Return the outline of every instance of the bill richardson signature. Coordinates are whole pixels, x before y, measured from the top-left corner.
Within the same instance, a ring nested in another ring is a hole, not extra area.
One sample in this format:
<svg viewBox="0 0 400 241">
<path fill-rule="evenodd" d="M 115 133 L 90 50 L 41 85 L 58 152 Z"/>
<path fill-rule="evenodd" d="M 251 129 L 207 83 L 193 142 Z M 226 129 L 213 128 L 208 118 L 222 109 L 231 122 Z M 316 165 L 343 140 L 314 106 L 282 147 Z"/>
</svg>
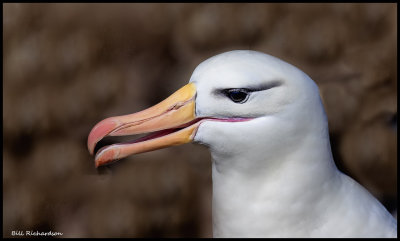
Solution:
<svg viewBox="0 0 400 241">
<path fill-rule="evenodd" d="M 60 232 L 47 231 L 47 232 L 36 231 L 28 230 L 23 231 L 19 230 L 13 230 L 15 231 L 11 231 L 11 236 L 46 236 L 61 236 L 64 234 Z"/>
</svg>

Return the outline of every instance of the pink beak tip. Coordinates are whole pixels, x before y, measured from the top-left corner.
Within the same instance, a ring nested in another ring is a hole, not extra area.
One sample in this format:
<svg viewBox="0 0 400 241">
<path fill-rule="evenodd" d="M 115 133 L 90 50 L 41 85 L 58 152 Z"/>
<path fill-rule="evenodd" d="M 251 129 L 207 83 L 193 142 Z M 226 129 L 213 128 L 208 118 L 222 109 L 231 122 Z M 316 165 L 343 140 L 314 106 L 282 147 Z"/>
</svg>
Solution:
<svg viewBox="0 0 400 241">
<path fill-rule="evenodd" d="M 89 151 L 92 156 L 94 152 L 94 149 L 97 143 L 111 132 L 118 124 L 114 121 L 109 118 L 108 118 L 104 120 L 95 125 L 91 131 L 88 137 L 87 146 Z"/>
<path fill-rule="evenodd" d="M 118 152 L 116 153 L 114 149 L 109 149 L 104 151 L 98 152 L 98 153 L 95 158 L 95 164 L 96 168 L 100 166 L 104 165 L 111 162 L 115 159 Z"/>
</svg>

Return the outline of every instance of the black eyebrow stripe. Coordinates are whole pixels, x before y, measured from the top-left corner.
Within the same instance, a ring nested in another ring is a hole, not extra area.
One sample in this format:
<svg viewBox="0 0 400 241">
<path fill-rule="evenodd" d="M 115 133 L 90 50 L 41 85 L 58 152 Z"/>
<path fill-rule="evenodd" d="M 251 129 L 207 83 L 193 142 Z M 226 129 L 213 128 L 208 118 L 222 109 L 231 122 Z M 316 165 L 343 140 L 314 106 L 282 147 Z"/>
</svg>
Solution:
<svg viewBox="0 0 400 241">
<path fill-rule="evenodd" d="M 277 87 L 283 84 L 282 81 L 278 80 L 267 83 L 264 83 L 260 85 L 256 86 L 248 87 L 242 89 L 246 89 L 251 92 L 254 92 L 267 90 L 272 88 Z"/>
<path fill-rule="evenodd" d="M 229 90 L 242 90 L 248 92 L 248 93 L 262 91 L 267 90 L 272 88 L 277 87 L 283 84 L 284 83 L 280 80 L 276 80 L 268 83 L 265 83 L 255 86 L 240 87 L 234 88 L 216 89 L 214 92 L 216 95 L 220 95 L 221 94 L 225 95 L 226 91 Z"/>
</svg>

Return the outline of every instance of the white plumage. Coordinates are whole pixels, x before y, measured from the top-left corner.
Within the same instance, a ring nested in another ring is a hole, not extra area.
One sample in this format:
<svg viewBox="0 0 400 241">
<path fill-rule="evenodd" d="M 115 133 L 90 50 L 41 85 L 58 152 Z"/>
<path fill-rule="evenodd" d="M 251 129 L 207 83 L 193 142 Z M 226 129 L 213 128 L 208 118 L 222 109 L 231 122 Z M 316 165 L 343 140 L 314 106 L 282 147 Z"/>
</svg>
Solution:
<svg viewBox="0 0 400 241">
<path fill-rule="evenodd" d="M 209 146 L 212 154 L 213 202 L 213 228 L 215 237 L 397 237 L 397 222 L 385 208 L 363 187 L 337 169 L 332 158 L 327 120 L 316 84 L 305 74 L 295 67 L 274 57 L 254 51 L 233 51 L 218 55 L 200 64 L 194 72 L 190 81 L 197 85 L 196 116 L 231 117 L 256 117 L 248 122 L 205 122 L 200 125 L 194 140 Z M 234 103 L 230 99 L 216 94 L 216 89 L 239 88 L 249 88 L 271 85 L 275 87 L 264 90 L 252 92 L 246 102 L 241 104 Z"/>
<path fill-rule="evenodd" d="M 212 57 L 200 64 L 195 70 L 188 84 L 160 103 L 143 111 L 129 115 L 107 118 L 96 125 L 89 134 L 88 149 L 93 154 L 96 143 L 107 135 L 128 135 L 156 131 L 156 133 L 133 142 L 111 145 L 98 150 L 95 160 L 96 166 L 104 165 L 129 155 L 194 141 L 209 146 L 212 156 L 213 206 L 213 237 L 397 237 L 397 222 L 378 200 L 360 185 L 337 169 L 332 156 L 329 139 L 328 124 L 317 86 L 307 75 L 295 67 L 274 57 L 256 51 L 232 51 Z"/>
</svg>

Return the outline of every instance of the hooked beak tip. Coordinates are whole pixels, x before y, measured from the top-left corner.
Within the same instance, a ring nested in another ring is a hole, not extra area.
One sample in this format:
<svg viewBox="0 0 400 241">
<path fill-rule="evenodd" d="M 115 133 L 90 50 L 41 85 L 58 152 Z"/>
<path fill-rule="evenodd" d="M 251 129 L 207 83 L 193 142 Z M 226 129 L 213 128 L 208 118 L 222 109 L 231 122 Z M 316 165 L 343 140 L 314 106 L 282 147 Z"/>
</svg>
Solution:
<svg viewBox="0 0 400 241">
<path fill-rule="evenodd" d="M 91 131 L 88 138 L 87 146 L 90 153 L 92 155 L 94 154 L 94 150 L 97 143 L 98 142 L 107 135 L 118 126 L 118 123 L 111 119 L 112 118 L 108 118 L 104 120 L 95 125 Z"/>
</svg>

